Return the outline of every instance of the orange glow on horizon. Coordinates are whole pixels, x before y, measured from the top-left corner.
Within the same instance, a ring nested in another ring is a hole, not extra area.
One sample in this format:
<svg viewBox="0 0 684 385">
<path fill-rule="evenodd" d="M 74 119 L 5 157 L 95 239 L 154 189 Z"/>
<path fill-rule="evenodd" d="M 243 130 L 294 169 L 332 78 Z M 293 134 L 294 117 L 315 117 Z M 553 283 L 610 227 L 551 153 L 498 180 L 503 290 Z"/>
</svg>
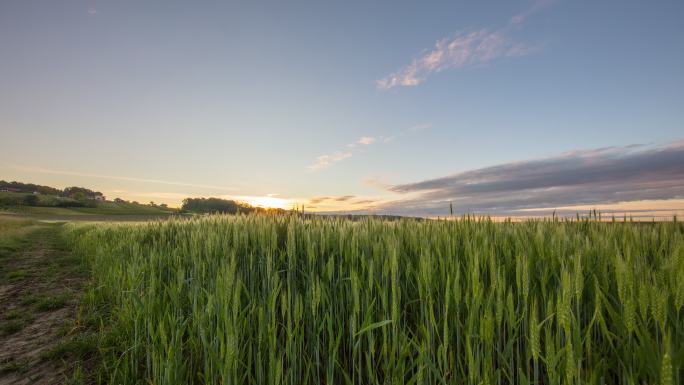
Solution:
<svg viewBox="0 0 684 385">
<path fill-rule="evenodd" d="M 290 209 L 295 202 L 291 200 L 287 199 L 279 198 L 272 196 L 238 196 L 237 199 L 255 207 L 267 208 L 280 209 Z"/>
<path fill-rule="evenodd" d="M 629 201 L 613 203 L 600 203 L 589 205 L 574 205 L 555 207 L 558 210 L 565 210 L 570 211 L 574 210 L 579 212 L 593 210 L 602 211 L 600 210 L 623 211 L 627 213 L 633 211 L 652 211 L 671 212 L 675 213 L 684 210 L 684 199 L 665 199 L 661 200 L 649 200 Z M 552 210 L 555 208 L 534 208 L 530 209 L 523 209 L 518 211 L 525 212 L 533 212 L 541 210 Z"/>
</svg>

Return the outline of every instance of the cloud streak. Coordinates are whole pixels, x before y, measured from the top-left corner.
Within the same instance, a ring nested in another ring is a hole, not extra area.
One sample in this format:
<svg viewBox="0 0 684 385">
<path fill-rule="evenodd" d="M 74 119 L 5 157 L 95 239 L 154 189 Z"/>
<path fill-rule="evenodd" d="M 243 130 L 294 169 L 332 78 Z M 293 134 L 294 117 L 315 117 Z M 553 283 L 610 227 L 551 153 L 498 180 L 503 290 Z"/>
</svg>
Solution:
<svg viewBox="0 0 684 385">
<path fill-rule="evenodd" d="M 409 214 L 443 215 L 448 211 L 449 203 L 453 203 L 455 211 L 462 213 L 472 212 L 509 215 L 531 209 L 550 209 L 563 206 L 603 204 L 634 201 L 684 198 L 684 140 L 656 146 L 637 145 L 577 151 L 542 159 L 510 163 L 468 171 L 445 177 L 392 186 L 388 190 L 408 197 L 387 203 L 383 206 L 384 210 Z"/>
<path fill-rule="evenodd" d="M 548 6 L 554 2 L 554 0 L 537 0 L 531 7 L 524 11 L 513 16 L 510 20 L 510 25 L 518 25 L 522 24 L 531 16 L 545 7 Z"/>
<path fill-rule="evenodd" d="M 20 171 L 45 174 L 69 176 L 114 180 L 123 181 L 140 182 L 145 183 L 165 185 L 189 187 L 197 188 L 210 189 L 220 191 L 232 191 L 237 189 L 235 187 L 214 185 L 189 183 L 177 181 L 173 181 L 154 179 L 150 179 L 131 177 L 125 177 L 101 174 L 85 173 L 73 171 L 49 169 L 47 168 L 27 166 L 18 166 L 10 165 L 10 167 Z"/>
<path fill-rule="evenodd" d="M 346 145 L 346 147 L 351 148 L 357 147 L 357 145 L 370 145 L 378 141 L 378 140 L 379 139 L 375 137 L 365 136 L 361 136 L 356 142 L 352 143 Z M 378 138 L 382 141 L 383 137 Z"/>
<path fill-rule="evenodd" d="M 383 91 L 399 86 L 416 86 L 424 82 L 431 74 L 454 68 L 461 68 L 474 65 L 487 63 L 497 59 L 517 56 L 521 56 L 531 51 L 530 47 L 525 44 L 516 42 L 501 31 L 491 31 L 487 29 L 482 29 L 464 34 L 458 34 L 451 38 L 445 38 L 436 42 L 434 48 L 413 59 L 410 64 L 387 76 L 377 81 L 376 86 Z"/>
<path fill-rule="evenodd" d="M 354 142 L 346 145 L 347 151 L 337 151 L 331 154 L 322 155 L 317 158 L 315 162 L 307 167 L 308 170 L 313 172 L 321 170 L 341 161 L 352 157 L 354 153 L 359 148 L 376 144 L 384 144 L 393 140 L 396 136 L 361 136 Z M 404 136 L 409 133 L 415 133 L 432 127 L 431 123 L 421 123 L 423 124 L 416 125 L 398 134 L 398 136 Z"/>
<path fill-rule="evenodd" d="M 328 196 L 314 197 L 309 199 L 308 202 L 312 204 L 318 204 L 324 202 L 346 202 L 351 200 L 355 198 L 357 196 L 353 195 L 345 195 L 343 196 Z"/>
<path fill-rule="evenodd" d="M 376 81 L 376 87 L 381 90 L 387 90 L 398 86 L 409 87 L 416 86 L 426 81 L 430 75 L 450 69 L 459 69 L 488 63 L 498 59 L 521 56 L 525 55 L 533 51 L 533 47 L 525 43 L 517 41 L 510 36 L 511 29 L 521 25 L 533 14 L 553 1 L 550 0 L 538 0 L 528 9 L 512 17 L 505 28 L 495 29 L 486 28 L 464 33 L 459 33 L 454 36 L 441 39 L 437 41 L 432 49 L 425 50 L 409 64 L 390 74 Z"/>
<path fill-rule="evenodd" d="M 328 167 L 335 163 L 339 162 L 352 156 L 351 152 L 338 151 L 331 154 L 326 155 L 322 155 L 317 158 L 316 162 L 312 164 L 307 167 L 310 171 L 317 171 Z"/>
</svg>

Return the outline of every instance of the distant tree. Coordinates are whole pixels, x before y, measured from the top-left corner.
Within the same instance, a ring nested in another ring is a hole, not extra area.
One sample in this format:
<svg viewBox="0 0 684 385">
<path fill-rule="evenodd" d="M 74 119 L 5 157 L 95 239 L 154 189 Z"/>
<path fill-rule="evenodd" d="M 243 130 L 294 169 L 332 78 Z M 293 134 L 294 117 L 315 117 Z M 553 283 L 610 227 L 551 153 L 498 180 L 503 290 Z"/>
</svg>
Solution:
<svg viewBox="0 0 684 385">
<path fill-rule="evenodd" d="M 217 198 L 187 198 L 183 200 L 182 209 L 184 211 L 199 213 L 225 213 L 234 214 L 239 211 L 245 213 L 256 211 L 255 208 L 245 203 Z"/>
<path fill-rule="evenodd" d="M 81 201 L 87 199 L 87 195 L 80 191 L 76 191 L 78 192 L 73 192 L 69 194 L 69 197 L 73 199 Z"/>
<path fill-rule="evenodd" d="M 53 187 L 15 181 L 9 182 L 0 179 L 0 190 L 7 190 L 11 192 L 33 194 L 37 193 L 47 196 L 42 198 L 35 196 L 24 199 L 24 196 L 19 195 L 15 197 L 4 197 L 0 203 L 3 205 L 34 205 L 58 207 L 96 207 L 98 204 L 97 198 L 104 198 L 103 194 L 99 191 L 95 191 L 82 187 L 72 186 L 62 190 Z"/>
<path fill-rule="evenodd" d="M 104 195 L 100 192 L 91 190 L 83 187 L 71 186 L 73 187 L 68 187 L 63 190 L 62 195 L 63 196 L 76 199 L 80 199 L 78 197 L 82 199 L 94 199 L 99 196 L 100 197 Z"/>
<path fill-rule="evenodd" d="M 126 201 L 120 198 L 115 198 L 114 201 L 116 203 L 126 203 Z"/>
<path fill-rule="evenodd" d="M 161 203 L 159 206 L 159 207 L 164 208 L 168 208 L 168 205 L 164 203 Z"/>
<path fill-rule="evenodd" d="M 42 194 L 49 195 L 60 195 L 62 191 L 53 187 L 38 185 L 30 183 L 24 183 L 15 181 L 9 182 L 0 179 L 0 190 L 5 189 L 12 191 L 29 193 L 38 192 Z"/>
<path fill-rule="evenodd" d="M 31 195 L 26 195 L 23 200 L 25 205 L 30 206 L 36 206 L 38 203 L 39 199 L 36 195 L 30 194 Z"/>
<path fill-rule="evenodd" d="M 4 206 L 19 205 L 23 204 L 23 199 L 13 196 L 0 196 L 0 206 Z"/>
<path fill-rule="evenodd" d="M 85 207 L 86 205 L 84 202 L 73 199 L 67 198 L 63 198 L 60 200 L 56 201 L 54 205 L 57 207 Z"/>
</svg>

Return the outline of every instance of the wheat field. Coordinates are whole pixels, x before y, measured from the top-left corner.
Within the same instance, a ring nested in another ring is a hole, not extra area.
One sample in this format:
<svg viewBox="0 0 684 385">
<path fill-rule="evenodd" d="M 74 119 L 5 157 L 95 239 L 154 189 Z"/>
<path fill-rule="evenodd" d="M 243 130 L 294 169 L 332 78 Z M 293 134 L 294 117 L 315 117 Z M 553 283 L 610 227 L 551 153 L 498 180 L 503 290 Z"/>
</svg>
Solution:
<svg viewBox="0 0 684 385">
<path fill-rule="evenodd" d="M 681 383 L 684 357 L 684 226 L 676 220 L 664 223 L 603 222 L 591 219 L 512 222 L 495 223 L 485 218 L 464 217 L 457 220 L 353 220 L 315 216 L 261 215 L 216 216 L 140 224 L 72 225 L 68 235 L 76 251 L 87 260 L 93 279 L 85 294 L 83 314 L 98 318 L 100 362 L 98 382 L 125 384 L 674 384 Z"/>
</svg>

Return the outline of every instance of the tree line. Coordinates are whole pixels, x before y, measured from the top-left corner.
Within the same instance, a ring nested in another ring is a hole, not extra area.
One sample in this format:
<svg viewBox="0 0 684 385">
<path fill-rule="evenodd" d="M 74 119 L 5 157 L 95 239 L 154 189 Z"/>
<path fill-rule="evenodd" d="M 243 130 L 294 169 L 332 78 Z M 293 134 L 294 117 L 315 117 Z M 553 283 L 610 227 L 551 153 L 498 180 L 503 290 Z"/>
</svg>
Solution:
<svg viewBox="0 0 684 385">
<path fill-rule="evenodd" d="M 94 199 L 99 196 L 100 197 L 104 196 L 101 192 L 82 187 L 75 186 L 67 187 L 62 190 L 53 187 L 28 183 L 24 183 L 15 181 L 7 182 L 9 181 L 0 180 L 0 190 L 6 190 L 11 192 L 24 193 L 37 193 L 45 195 L 53 195 L 63 197 L 76 199 L 81 198 L 87 198 Z"/>
<path fill-rule="evenodd" d="M 183 200 L 181 210 L 186 212 L 201 213 L 225 213 L 230 214 L 260 212 L 284 212 L 285 210 L 281 209 L 277 209 L 257 207 L 252 206 L 244 202 L 211 197 L 209 198 L 187 198 Z"/>
</svg>

